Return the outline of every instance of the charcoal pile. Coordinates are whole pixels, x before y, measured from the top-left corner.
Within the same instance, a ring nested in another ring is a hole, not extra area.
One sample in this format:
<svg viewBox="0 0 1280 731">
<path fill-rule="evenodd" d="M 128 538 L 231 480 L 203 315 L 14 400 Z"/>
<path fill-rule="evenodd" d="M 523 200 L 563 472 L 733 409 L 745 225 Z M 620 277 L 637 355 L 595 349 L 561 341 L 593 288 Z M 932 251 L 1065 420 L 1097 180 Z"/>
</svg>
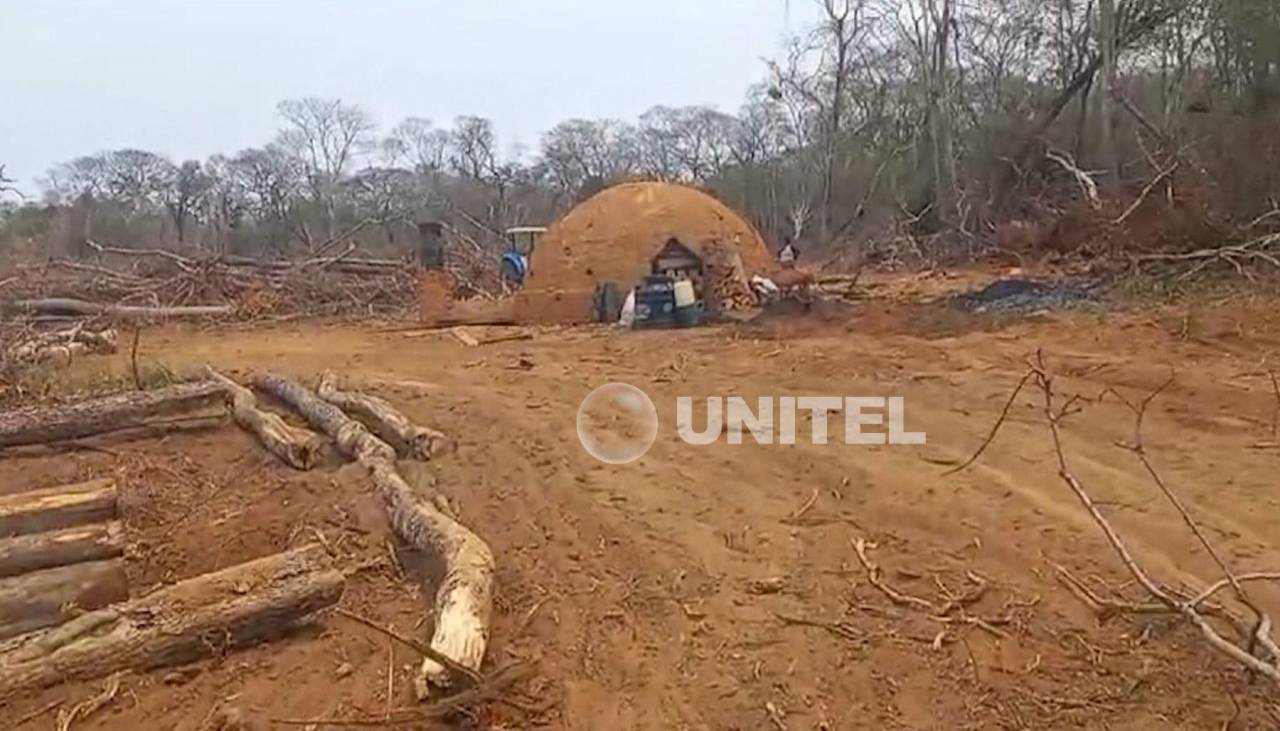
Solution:
<svg viewBox="0 0 1280 731">
<path fill-rule="evenodd" d="M 1031 314 L 1048 311 L 1080 309 L 1093 309 L 1101 307 L 1099 296 L 1091 286 L 1077 283 L 1045 282 L 1014 278 L 997 280 L 983 289 L 954 296 L 948 301 L 951 306 L 977 313 Z"/>
</svg>

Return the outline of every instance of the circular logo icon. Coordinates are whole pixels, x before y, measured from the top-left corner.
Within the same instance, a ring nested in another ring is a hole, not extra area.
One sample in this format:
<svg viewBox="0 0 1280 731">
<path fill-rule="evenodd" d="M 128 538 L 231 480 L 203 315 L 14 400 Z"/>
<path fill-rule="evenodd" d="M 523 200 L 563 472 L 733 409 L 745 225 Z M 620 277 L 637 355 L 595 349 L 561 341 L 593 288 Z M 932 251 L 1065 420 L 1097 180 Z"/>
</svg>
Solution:
<svg viewBox="0 0 1280 731">
<path fill-rule="evenodd" d="M 594 389 L 581 403 L 577 413 L 576 427 L 580 441 L 587 452 L 600 461 L 610 464 L 627 464 L 643 456 L 656 440 L 658 425 L 656 408 L 650 398 L 640 388 L 624 383 L 610 383 Z"/>
</svg>

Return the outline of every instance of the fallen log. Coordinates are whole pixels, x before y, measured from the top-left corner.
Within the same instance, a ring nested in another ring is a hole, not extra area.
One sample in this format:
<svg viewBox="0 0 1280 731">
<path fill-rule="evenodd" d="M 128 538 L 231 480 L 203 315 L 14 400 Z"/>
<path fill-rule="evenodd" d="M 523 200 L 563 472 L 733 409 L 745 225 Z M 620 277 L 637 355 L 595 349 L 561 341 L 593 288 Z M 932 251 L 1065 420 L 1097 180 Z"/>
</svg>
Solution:
<svg viewBox="0 0 1280 731">
<path fill-rule="evenodd" d="M 0 579 L 0 639 L 9 638 L 63 623 L 85 610 L 93 610 L 128 599 L 128 586 L 123 561 L 118 559 L 73 564 Z"/>
<path fill-rule="evenodd" d="M 117 488 L 110 479 L 99 479 L 82 483 L 47 488 L 8 495 L 0 496 L 0 538 L 38 533 L 111 520 L 117 516 Z"/>
<path fill-rule="evenodd" d="M 322 374 L 317 391 L 319 397 L 352 415 L 370 429 L 376 436 L 394 447 L 399 455 L 428 460 L 451 447 L 452 441 L 442 432 L 418 425 L 389 403 L 378 397 L 356 392 L 338 390 L 336 386 L 336 377 L 330 370 Z"/>
<path fill-rule="evenodd" d="M 145 426 L 150 418 L 215 404 L 224 392 L 224 386 L 214 381 L 203 381 L 176 385 L 149 391 L 128 392 L 54 407 L 31 407 L 0 413 L 0 447 L 40 444 Z"/>
<path fill-rule="evenodd" d="M 11 301 L 3 304 L 2 309 L 27 313 L 42 314 L 91 316 L 95 315 L 131 319 L 205 317 L 228 316 L 234 314 L 234 307 L 227 305 L 156 307 L 96 303 L 71 298 L 47 298 Z"/>
<path fill-rule="evenodd" d="M 91 561 L 101 561 L 123 556 L 124 544 L 122 525 L 117 521 L 111 522 L 78 526 L 45 532 L 28 534 L 0 540 L 0 578 L 19 575 L 35 571 Z"/>
<path fill-rule="evenodd" d="M 318 546 L 313 545 L 189 579 L 156 591 L 144 597 L 84 614 L 58 627 L 24 636 L 0 645 L 0 704 L 21 692 L 65 682 L 95 678 L 123 670 L 146 670 L 183 663 L 284 635 L 310 615 L 339 601 L 344 585 L 343 573 L 329 568 L 327 554 Z"/>
<path fill-rule="evenodd" d="M 430 500 L 418 497 L 395 468 L 396 451 L 338 408 L 300 385 L 282 377 L 266 374 L 255 377 L 254 385 L 296 408 L 314 427 L 333 438 L 340 450 L 368 469 L 397 535 L 412 547 L 427 553 L 442 562 L 444 571 L 435 597 L 435 627 L 429 647 L 470 671 L 478 670 L 483 660 L 489 637 L 495 567 L 492 552 L 484 541 L 433 505 Z M 429 696 L 431 687 L 450 687 L 454 680 L 449 669 L 431 659 L 425 659 L 414 684 L 420 700 Z"/>
<path fill-rule="evenodd" d="M 268 450 L 295 469 L 309 470 L 316 464 L 323 451 L 324 441 L 319 435 L 309 430 L 291 426 L 278 415 L 258 409 L 253 393 L 206 365 L 206 375 L 224 386 L 234 420 L 244 429 L 255 435 Z"/>
<path fill-rule="evenodd" d="M 101 245 L 91 240 L 85 240 L 85 244 L 100 254 L 115 254 L 136 257 L 155 257 L 164 258 L 174 263 L 184 271 L 189 273 L 195 270 L 196 261 L 170 251 L 157 249 L 134 249 L 106 246 Z"/>
</svg>

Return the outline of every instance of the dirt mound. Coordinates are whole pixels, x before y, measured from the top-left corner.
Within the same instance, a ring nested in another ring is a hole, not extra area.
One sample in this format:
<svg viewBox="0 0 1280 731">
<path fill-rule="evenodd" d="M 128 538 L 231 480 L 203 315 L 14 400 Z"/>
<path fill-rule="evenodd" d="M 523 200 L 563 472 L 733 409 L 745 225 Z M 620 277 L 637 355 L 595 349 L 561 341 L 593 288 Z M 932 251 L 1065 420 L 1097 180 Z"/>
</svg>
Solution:
<svg viewBox="0 0 1280 731">
<path fill-rule="evenodd" d="M 746 274 L 767 269 L 772 259 L 762 237 L 748 221 L 712 196 L 690 187 L 670 183 L 638 182 L 618 185 L 592 196 L 551 226 L 531 258 L 530 288 L 592 289 L 598 281 L 611 280 L 628 289 L 649 271 L 651 259 L 672 236 L 700 255 L 711 268 L 727 255 L 739 254 Z"/>
</svg>

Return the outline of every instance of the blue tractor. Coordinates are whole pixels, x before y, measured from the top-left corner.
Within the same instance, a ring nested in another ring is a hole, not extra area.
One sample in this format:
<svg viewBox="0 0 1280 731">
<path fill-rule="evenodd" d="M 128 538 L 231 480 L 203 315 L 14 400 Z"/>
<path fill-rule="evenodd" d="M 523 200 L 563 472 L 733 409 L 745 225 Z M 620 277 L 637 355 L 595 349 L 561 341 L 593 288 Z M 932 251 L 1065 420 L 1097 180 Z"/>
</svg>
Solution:
<svg viewBox="0 0 1280 731">
<path fill-rule="evenodd" d="M 504 283 L 511 288 L 518 288 L 522 286 L 530 271 L 530 262 L 533 252 L 545 231 L 544 227 L 523 226 L 510 228 L 505 232 L 506 248 L 500 259 L 500 266 Z"/>
</svg>

